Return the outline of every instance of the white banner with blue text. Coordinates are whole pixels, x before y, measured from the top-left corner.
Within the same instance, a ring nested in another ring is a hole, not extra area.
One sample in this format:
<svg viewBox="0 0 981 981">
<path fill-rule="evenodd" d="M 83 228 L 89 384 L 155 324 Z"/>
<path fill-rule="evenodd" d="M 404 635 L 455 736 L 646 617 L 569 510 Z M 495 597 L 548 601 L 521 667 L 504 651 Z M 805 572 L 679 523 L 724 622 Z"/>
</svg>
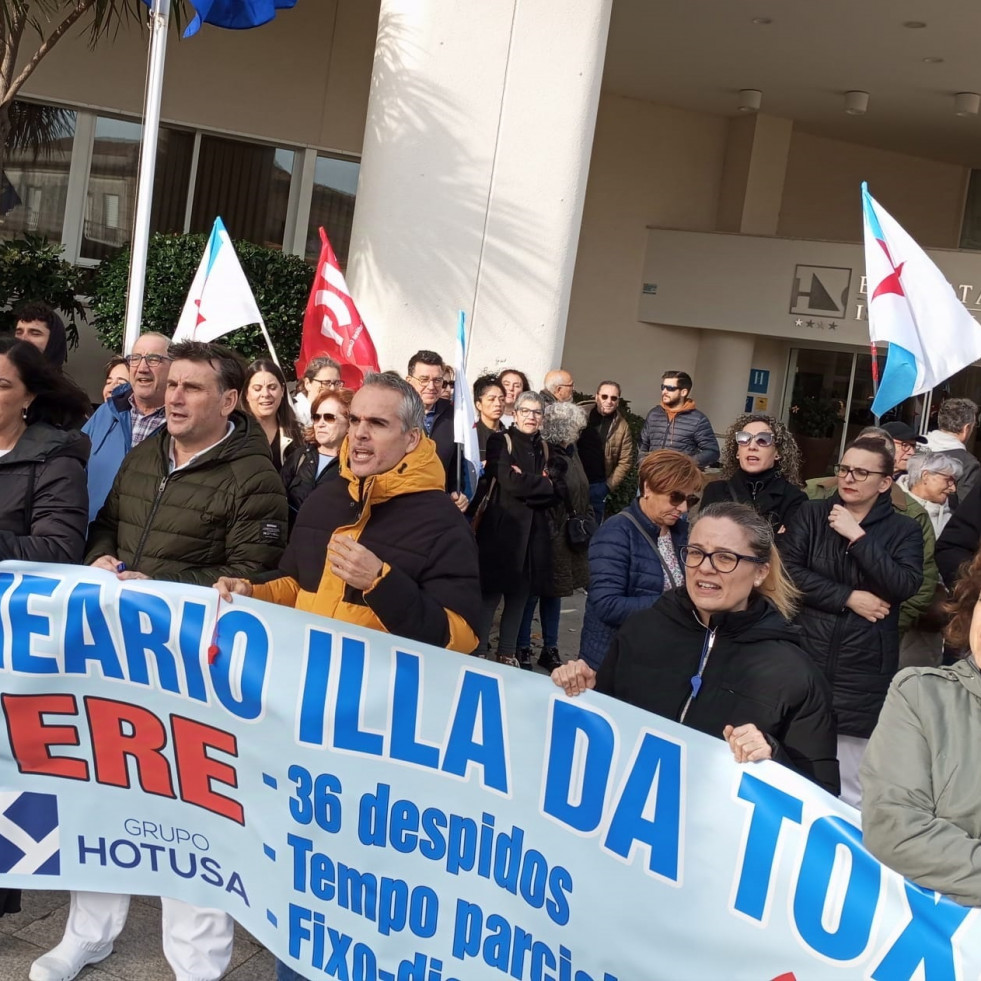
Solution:
<svg viewBox="0 0 981 981">
<path fill-rule="evenodd" d="M 737 765 L 724 742 L 594 693 L 569 699 L 546 678 L 244 597 L 221 605 L 214 590 L 148 581 L 127 581 L 89 568 L 2 563 L 0 572 L 0 885 L 30 889 L 77 889 L 170 896 L 226 910 L 275 954 L 308 978 L 354 981 L 644 981 L 873 979 L 877 981 L 978 981 L 981 973 L 979 914 L 913 886 L 874 860 L 862 846 L 857 813 L 778 763 Z"/>
</svg>

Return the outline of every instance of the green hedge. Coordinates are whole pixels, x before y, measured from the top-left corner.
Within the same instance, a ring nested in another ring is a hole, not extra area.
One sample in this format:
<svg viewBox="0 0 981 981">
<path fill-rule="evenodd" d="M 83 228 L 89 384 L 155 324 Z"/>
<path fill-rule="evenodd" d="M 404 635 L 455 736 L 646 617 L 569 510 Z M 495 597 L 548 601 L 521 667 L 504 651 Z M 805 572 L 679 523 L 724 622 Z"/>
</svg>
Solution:
<svg viewBox="0 0 981 981">
<path fill-rule="evenodd" d="M 314 270 L 301 258 L 243 241 L 236 241 L 234 246 L 288 379 L 292 377 L 292 365 L 299 353 L 304 312 L 313 280 Z M 142 324 L 142 331 L 154 330 L 172 337 L 208 238 L 205 234 L 179 235 L 157 234 L 151 237 L 148 251 L 146 285 Z M 121 350 L 125 319 L 125 309 L 130 253 L 128 247 L 103 261 L 94 277 L 91 289 L 95 328 L 108 350 Z M 220 340 L 250 360 L 267 355 L 268 348 L 257 324 L 224 336 Z"/>
<path fill-rule="evenodd" d="M 85 321 L 85 310 L 76 297 L 82 290 L 82 272 L 61 258 L 63 247 L 42 237 L 27 235 L 24 239 L 0 242 L 0 280 L 4 309 L 0 310 L 0 332 L 11 333 L 15 328 L 14 309 L 23 302 L 41 301 L 65 314 L 66 335 L 69 348 L 78 347 L 77 319 Z"/>
</svg>

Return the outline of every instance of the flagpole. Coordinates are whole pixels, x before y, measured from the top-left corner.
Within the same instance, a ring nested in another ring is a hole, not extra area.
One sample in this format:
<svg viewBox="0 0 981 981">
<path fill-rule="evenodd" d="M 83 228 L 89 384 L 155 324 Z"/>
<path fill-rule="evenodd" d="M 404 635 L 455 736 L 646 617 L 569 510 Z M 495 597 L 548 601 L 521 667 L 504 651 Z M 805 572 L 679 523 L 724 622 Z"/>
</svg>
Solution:
<svg viewBox="0 0 981 981">
<path fill-rule="evenodd" d="M 463 477 L 463 468 L 464 446 L 462 442 L 456 442 L 456 490 L 462 493 L 464 484 Z M 461 309 L 458 313 L 458 336 L 463 339 L 463 361 L 465 366 L 467 351 L 465 341 L 465 328 L 466 314 Z M 454 412 L 456 407 L 456 401 L 464 397 L 464 393 L 459 392 L 455 383 L 454 386 Z"/>
<path fill-rule="evenodd" d="M 153 0 L 149 16 L 150 37 L 149 58 L 144 107 L 135 217 L 133 229 L 123 344 L 123 353 L 130 353 L 140 333 L 144 299 L 148 243 L 161 110 L 162 91 L 171 5 L 171 0 Z"/>
</svg>

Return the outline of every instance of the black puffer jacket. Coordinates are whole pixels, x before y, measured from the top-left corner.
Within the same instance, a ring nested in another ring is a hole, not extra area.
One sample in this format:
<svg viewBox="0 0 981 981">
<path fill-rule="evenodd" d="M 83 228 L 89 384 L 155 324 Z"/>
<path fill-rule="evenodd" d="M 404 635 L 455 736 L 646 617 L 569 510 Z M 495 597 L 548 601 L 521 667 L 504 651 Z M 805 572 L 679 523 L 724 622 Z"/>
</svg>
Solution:
<svg viewBox="0 0 981 981">
<path fill-rule="evenodd" d="M 289 526 L 291 530 L 301 506 L 313 490 L 324 481 L 338 478 L 339 473 L 338 457 L 332 458 L 325 468 L 318 474 L 321 457 L 318 445 L 307 446 L 302 451 L 291 455 L 279 472 L 286 489 L 289 508 Z"/>
<path fill-rule="evenodd" d="M 675 449 L 693 458 L 700 468 L 714 466 L 720 458 L 719 445 L 707 416 L 696 408 L 694 401 L 689 399 L 683 408 L 671 418 L 660 404 L 653 407 L 648 414 L 641 432 L 639 447 L 641 456 L 658 449 Z"/>
<path fill-rule="evenodd" d="M 963 564 L 971 561 L 981 545 L 981 484 L 965 496 L 937 539 L 935 557 L 941 578 L 948 588 L 952 588 L 959 578 L 958 574 Z"/>
<path fill-rule="evenodd" d="M 837 494 L 824 501 L 808 501 L 800 508 L 785 537 L 781 551 L 787 570 L 803 593 L 803 605 L 797 619 L 802 629 L 801 646 L 810 654 L 832 685 L 840 734 L 867 738 L 874 728 L 891 680 L 898 667 L 900 604 L 918 591 L 923 578 L 923 537 L 917 521 L 894 511 L 889 490 L 881 494 L 861 525 L 866 534 L 852 545 L 827 523 L 831 507 L 842 503 Z M 869 591 L 891 605 L 886 619 L 872 623 L 844 606 L 853 590 Z"/>
<path fill-rule="evenodd" d="M 710 619 L 708 630 L 702 625 L 684 588 L 665 592 L 652 608 L 631 615 L 617 634 L 599 670 L 596 690 L 721 739 L 725 725 L 753 724 L 770 738 L 776 761 L 792 767 L 836 796 L 839 792 L 835 726 L 829 685 L 798 646 L 798 633 L 767 600 L 755 596 L 745 611 L 717 614 Z M 699 690 L 684 712 L 699 665 L 711 639 Z"/>
<path fill-rule="evenodd" d="M 14 447 L 0 458 L 0 560 L 13 559 L 38 562 L 81 563 L 84 554 L 86 530 L 88 522 L 88 498 L 85 466 L 90 450 L 89 438 L 78 431 L 63 431 L 39 421 L 28 426 Z"/>
<path fill-rule="evenodd" d="M 265 435 L 253 419 L 236 410 L 231 417 L 235 431 L 185 467 L 170 473 L 169 455 L 170 435 L 164 426 L 126 455 L 106 502 L 90 529 L 87 564 L 104 555 L 115 555 L 131 569 L 165 581 L 211 585 L 221 576 L 242 577 L 276 567 L 286 543 L 287 503 L 282 480 L 273 465 Z"/>
<path fill-rule="evenodd" d="M 488 440 L 484 482 L 486 491 L 496 477 L 496 483 L 476 533 L 479 552 L 481 589 L 485 593 L 509 593 L 526 582 L 534 594 L 539 594 L 549 586 L 551 575 L 550 529 L 546 510 L 556 500 L 553 485 L 544 474 L 547 450 L 539 434 L 527 435 L 512 426 L 506 433 L 492 433 Z"/>
<path fill-rule="evenodd" d="M 786 528 L 807 497 L 803 490 L 787 481 L 775 467 L 757 474 L 749 474 L 739 469 L 730 480 L 713 481 L 705 485 L 702 495 L 702 507 L 725 501 L 735 501 L 749 504 L 760 514 L 768 519 L 775 533 L 782 527 Z"/>
</svg>

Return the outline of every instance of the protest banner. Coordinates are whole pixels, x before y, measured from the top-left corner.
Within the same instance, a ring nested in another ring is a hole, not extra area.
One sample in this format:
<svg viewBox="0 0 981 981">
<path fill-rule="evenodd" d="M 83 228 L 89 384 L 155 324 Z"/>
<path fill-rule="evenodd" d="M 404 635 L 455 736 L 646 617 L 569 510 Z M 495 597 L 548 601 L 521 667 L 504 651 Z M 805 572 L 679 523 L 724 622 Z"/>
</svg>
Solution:
<svg viewBox="0 0 981 981">
<path fill-rule="evenodd" d="M 736 765 L 725 743 L 591 692 L 572 700 L 543 677 L 240 597 L 229 607 L 211 590 L 147 581 L 124 582 L 91 568 L 3 563 L 0 568 L 0 885 L 166 895 L 225 909 L 277 955 L 308 977 L 373 981 L 469 981 L 510 977 L 534 981 L 679 981 L 683 979 L 949 981 L 981 977 L 978 913 L 910 885 L 863 849 L 855 812 L 778 763 Z"/>
</svg>

